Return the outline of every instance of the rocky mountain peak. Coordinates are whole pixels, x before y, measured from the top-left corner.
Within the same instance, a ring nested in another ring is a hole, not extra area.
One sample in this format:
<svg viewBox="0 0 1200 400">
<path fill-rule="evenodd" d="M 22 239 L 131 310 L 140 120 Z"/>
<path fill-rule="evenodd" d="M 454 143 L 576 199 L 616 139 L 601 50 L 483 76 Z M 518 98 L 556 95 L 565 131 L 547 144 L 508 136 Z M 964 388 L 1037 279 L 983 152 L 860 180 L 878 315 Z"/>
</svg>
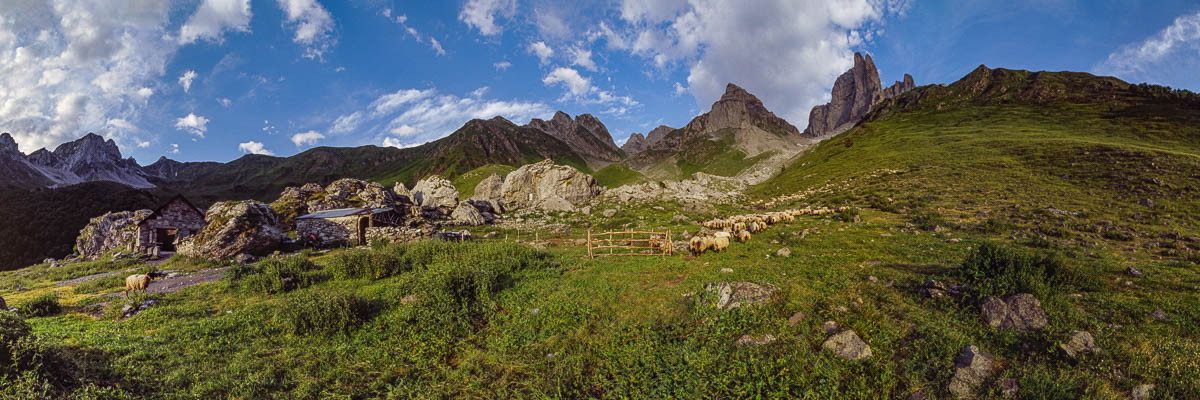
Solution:
<svg viewBox="0 0 1200 400">
<path fill-rule="evenodd" d="M 110 161 L 115 162 L 121 160 L 121 154 L 119 149 L 115 142 L 110 139 L 106 141 L 104 138 L 94 133 L 89 133 L 76 141 L 64 143 L 58 147 L 53 151 L 54 155 L 62 161 L 71 164 L 93 161 Z"/>
<path fill-rule="evenodd" d="M 851 128 L 861 121 L 871 108 L 886 98 L 897 96 L 915 87 L 910 75 L 906 75 L 905 80 L 894 85 L 885 92 L 881 84 L 878 71 L 870 55 L 855 53 L 853 67 L 837 78 L 831 92 L 831 102 L 814 107 L 810 113 L 809 125 L 804 132 L 805 136 L 817 138 L 835 135 Z"/>
<path fill-rule="evenodd" d="M 744 103 L 748 105 L 756 105 L 762 108 L 762 102 L 755 96 L 744 89 L 732 83 L 728 83 L 724 93 L 717 103 L 730 102 L 737 102 Z"/>
<path fill-rule="evenodd" d="M 644 136 L 640 133 L 632 133 L 626 141 L 621 147 L 622 151 L 629 155 L 640 153 L 646 149 L 646 141 Z"/>
<path fill-rule="evenodd" d="M 646 147 L 648 148 L 653 146 L 658 143 L 663 141 L 669 133 L 676 129 L 665 125 L 660 125 L 654 129 L 649 132 L 646 137 Z"/>
<path fill-rule="evenodd" d="M 599 167 L 620 160 L 622 156 L 621 151 L 614 142 L 606 126 L 595 117 L 589 114 L 582 114 L 574 118 L 562 111 L 557 111 L 549 121 L 535 118 L 531 120 L 527 127 L 541 131 L 566 143 L 571 150 L 581 156 L 591 165 Z"/>
<path fill-rule="evenodd" d="M 9 133 L 0 134 L 0 155 L 6 155 L 20 154 L 17 144 L 13 138 Z"/>
<path fill-rule="evenodd" d="M 799 130 L 789 123 L 770 112 L 757 97 L 733 83 L 728 83 L 726 91 L 718 101 L 713 104 L 710 112 L 697 118 L 687 125 L 689 130 L 706 132 L 712 134 L 723 129 L 744 129 L 753 126 L 770 133 L 780 136 L 787 136 L 793 134 L 799 134 Z"/>
</svg>

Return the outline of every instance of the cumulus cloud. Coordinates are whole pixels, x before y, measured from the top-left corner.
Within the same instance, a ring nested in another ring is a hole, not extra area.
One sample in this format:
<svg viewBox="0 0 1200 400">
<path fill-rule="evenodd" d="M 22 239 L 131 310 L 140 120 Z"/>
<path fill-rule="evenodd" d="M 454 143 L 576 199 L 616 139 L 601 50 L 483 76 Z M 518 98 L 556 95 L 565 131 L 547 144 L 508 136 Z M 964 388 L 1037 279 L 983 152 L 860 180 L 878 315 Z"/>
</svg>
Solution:
<svg viewBox="0 0 1200 400">
<path fill-rule="evenodd" d="M 299 148 L 305 146 L 310 146 L 314 145 L 326 137 L 324 135 L 316 131 L 310 130 L 310 131 L 293 135 L 290 140 Z"/>
<path fill-rule="evenodd" d="M 584 48 L 575 47 L 570 49 L 570 53 L 572 65 L 577 65 L 591 71 L 597 71 L 597 67 L 595 63 L 592 59 L 592 51 Z"/>
<path fill-rule="evenodd" d="M 575 70 L 571 68 L 559 67 L 550 72 L 542 81 L 546 86 L 555 85 L 559 85 L 569 90 L 570 94 L 577 96 L 583 96 L 589 93 L 592 87 L 589 79 L 583 77 Z"/>
<path fill-rule="evenodd" d="M 147 148 L 152 144 L 148 141 L 141 141 L 143 142 L 139 142 L 137 146 L 140 148 Z"/>
<path fill-rule="evenodd" d="M 498 71 L 503 71 L 507 69 L 512 66 L 512 63 L 508 61 L 501 61 L 493 64 L 493 67 Z"/>
<path fill-rule="evenodd" d="M 228 30 L 243 32 L 250 32 L 249 24 L 252 14 L 249 0 L 205 0 L 188 19 L 180 29 L 178 41 L 182 44 L 187 44 L 202 39 L 221 41 L 221 33 Z"/>
<path fill-rule="evenodd" d="M 1177 86 L 1200 87 L 1200 77 L 1195 73 L 1200 66 L 1200 12 L 1177 17 L 1171 24 L 1152 36 L 1140 42 L 1126 45 L 1116 50 L 1093 68 L 1093 72 L 1105 75 L 1114 75 L 1128 80 L 1139 81 L 1150 81 Z"/>
<path fill-rule="evenodd" d="M 673 96 L 677 97 L 681 96 L 687 92 L 687 88 L 682 85 L 681 83 L 677 82 L 674 83 Z"/>
<path fill-rule="evenodd" d="M 527 121 L 533 118 L 544 118 L 553 113 L 553 109 L 541 102 L 492 99 L 484 97 L 486 90 L 475 90 L 466 95 L 440 94 L 434 89 L 402 89 L 395 92 L 382 95 L 361 110 L 343 115 L 336 119 L 329 132 L 352 133 L 362 136 L 373 136 L 379 143 L 391 138 L 389 146 L 400 147 L 401 142 L 397 137 L 404 138 L 403 144 L 423 143 L 445 137 L 472 119 L 488 119 L 499 116 L 515 121 Z"/>
<path fill-rule="evenodd" d="M 531 43 L 527 48 L 527 52 L 535 55 L 539 58 L 540 64 L 544 65 L 548 64 L 550 58 L 554 53 L 553 49 L 545 43 L 541 41 Z"/>
<path fill-rule="evenodd" d="M 174 37 L 165 30 L 169 19 L 170 4 L 166 2 L 116 2 L 100 0 L 30 0 L 3 2 L 0 20 L 0 100 L 0 131 L 11 132 L 22 151 L 29 152 L 43 147 L 52 148 L 63 142 L 76 139 L 84 132 L 102 127 L 112 118 L 135 122 L 153 90 L 148 87 L 154 79 L 162 76 L 165 63 L 178 46 Z M 112 136 L 120 143 L 137 143 L 135 133 L 116 131 Z"/>
<path fill-rule="evenodd" d="M 603 24 L 592 34 L 604 38 L 610 49 L 622 50 L 642 58 L 656 69 L 669 70 L 682 64 L 688 71 L 686 87 L 700 104 L 710 104 L 723 94 L 726 83 L 733 82 L 756 94 L 766 105 L 797 125 L 803 125 L 812 106 L 827 101 L 829 88 L 838 75 L 852 66 L 853 47 L 863 44 L 864 33 L 876 30 L 888 15 L 901 15 L 908 7 L 908 0 L 762 0 L 749 7 L 737 0 L 652 1 L 647 0 L 623 0 L 620 5 L 621 20 Z"/>
<path fill-rule="evenodd" d="M 418 145 L 414 143 L 412 144 L 406 144 L 402 142 L 398 139 L 390 137 L 385 137 L 382 143 L 384 147 L 391 147 L 403 149 L 404 148 L 414 147 Z"/>
<path fill-rule="evenodd" d="M 194 80 L 198 75 L 194 70 L 187 70 L 178 78 L 178 82 L 183 88 L 185 92 L 188 92 Z"/>
<path fill-rule="evenodd" d="M 238 148 L 240 152 L 251 154 L 271 156 L 275 156 L 273 152 L 265 148 L 265 146 L 263 143 L 254 141 L 247 141 L 249 142 L 239 143 Z"/>
<path fill-rule="evenodd" d="M 446 53 L 444 49 L 441 45 L 436 39 L 431 37 L 430 39 L 429 37 L 430 45 L 438 55 L 445 55 Z"/>
<path fill-rule="evenodd" d="M 322 59 L 325 52 L 336 43 L 332 35 L 334 24 L 332 16 L 322 5 L 315 0 L 278 0 L 279 7 L 284 11 L 286 22 L 296 30 L 292 41 L 305 47 L 304 57 L 312 59 Z"/>
<path fill-rule="evenodd" d="M 233 101 L 227 98 L 217 98 L 216 101 L 224 107 L 227 108 L 231 106 Z"/>
<path fill-rule="evenodd" d="M 504 29 L 496 23 L 498 18 L 508 18 L 514 16 L 516 9 L 516 0 L 469 0 L 463 7 L 458 16 L 459 20 L 465 23 L 470 27 L 477 29 L 482 34 L 486 36 L 491 36 L 501 34 Z"/>
<path fill-rule="evenodd" d="M 207 128 L 208 119 L 204 117 L 195 115 L 194 113 L 189 113 L 188 115 L 177 119 L 175 126 L 178 130 L 182 130 L 199 137 L 203 138 Z"/>
</svg>

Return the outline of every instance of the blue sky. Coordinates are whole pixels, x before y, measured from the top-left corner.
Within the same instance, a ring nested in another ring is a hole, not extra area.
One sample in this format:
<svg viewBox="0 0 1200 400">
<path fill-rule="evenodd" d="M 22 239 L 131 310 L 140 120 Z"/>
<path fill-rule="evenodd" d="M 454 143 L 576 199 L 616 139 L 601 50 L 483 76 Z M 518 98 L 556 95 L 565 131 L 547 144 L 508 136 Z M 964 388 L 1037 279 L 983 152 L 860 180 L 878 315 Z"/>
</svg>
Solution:
<svg viewBox="0 0 1200 400">
<path fill-rule="evenodd" d="M 803 129 L 811 106 L 827 101 L 834 78 L 849 67 L 855 50 L 872 54 L 886 86 L 910 72 L 919 84 L 950 83 L 981 64 L 1008 68 L 1086 71 L 1200 91 L 1200 22 L 1200 4 L 1193 1 L 1161 0 L 1153 2 L 1044 0 L 990 1 L 857 0 L 760 0 L 747 8 L 742 0 L 630 0 L 608 1 L 491 0 L 427 1 L 220 0 L 153 2 L 109 0 L 35 0 L 7 3 L 0 10 L 0 131 L 12 132 L 24 152 L 57 145 L 91 131 L 116 139 L 123 152 L 146 164 L 162 156 L 187 161 L 228 161 L 249 153 L 288 156 L 316 146 L 413 146 L 445 136 L 471 119 L 502 115 L 522 125 L 532 117 L 548 118 L 557 110 L 598 115 L 620 144 L 631 132 L 645 132 L 660 124 L 681 127 L 720 96 L 726 82 L 738 83 L 763 99 L 767 107 Z"/>
</svg>

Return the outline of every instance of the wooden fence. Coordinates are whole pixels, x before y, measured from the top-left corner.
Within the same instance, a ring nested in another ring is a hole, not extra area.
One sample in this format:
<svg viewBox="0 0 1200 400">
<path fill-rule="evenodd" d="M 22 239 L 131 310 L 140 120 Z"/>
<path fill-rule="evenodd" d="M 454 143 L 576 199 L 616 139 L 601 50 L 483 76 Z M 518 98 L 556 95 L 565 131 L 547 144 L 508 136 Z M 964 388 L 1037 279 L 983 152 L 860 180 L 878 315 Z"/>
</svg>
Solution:
<svg viewBox="0 0 1200 400">
<path fill-rule="evenodd" d="M 659 232 L 649 231 L 616 231 L 593 233 L 589 229 L 587 239 L 588 254 L 590 258 L 613 256 L 669 256 L 673 254 L 673 243 L 670 231 Z"/>
</svg>

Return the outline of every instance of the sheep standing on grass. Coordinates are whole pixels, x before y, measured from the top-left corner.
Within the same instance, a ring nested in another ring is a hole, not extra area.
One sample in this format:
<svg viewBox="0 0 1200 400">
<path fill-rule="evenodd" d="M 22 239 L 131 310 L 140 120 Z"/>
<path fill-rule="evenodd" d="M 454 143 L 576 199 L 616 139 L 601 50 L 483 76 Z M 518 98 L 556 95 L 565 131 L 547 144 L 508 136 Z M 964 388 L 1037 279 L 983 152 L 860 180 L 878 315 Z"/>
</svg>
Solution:
<svg viewBox="0 0 1200 400">
<path fill-rule="evenodd" d="M 712 247 L 713 251 L 719 252 L 723 251 L 727 249 L 730 243 L 730 233 L 721 231 L 723 232 L 717 232 L 712 239 L 713 246 Z"/>
<path fill-rule="evenodd" d="M 737 232 L 737 238 L 739 242 L 744 243 L 748 242 L 751 238 L 751 233 L 745 230 L 742 230 Z"/>
<path fill-rule="evenodd" d="M 127 277 L 125 281 L 126 285 L 123 294 L 127 297 L 130 292 L 135 292 L 140 291 L 145 292 L 149 285 L 154 278 L 152 274 L 135 274 Z"/>
</svg>

